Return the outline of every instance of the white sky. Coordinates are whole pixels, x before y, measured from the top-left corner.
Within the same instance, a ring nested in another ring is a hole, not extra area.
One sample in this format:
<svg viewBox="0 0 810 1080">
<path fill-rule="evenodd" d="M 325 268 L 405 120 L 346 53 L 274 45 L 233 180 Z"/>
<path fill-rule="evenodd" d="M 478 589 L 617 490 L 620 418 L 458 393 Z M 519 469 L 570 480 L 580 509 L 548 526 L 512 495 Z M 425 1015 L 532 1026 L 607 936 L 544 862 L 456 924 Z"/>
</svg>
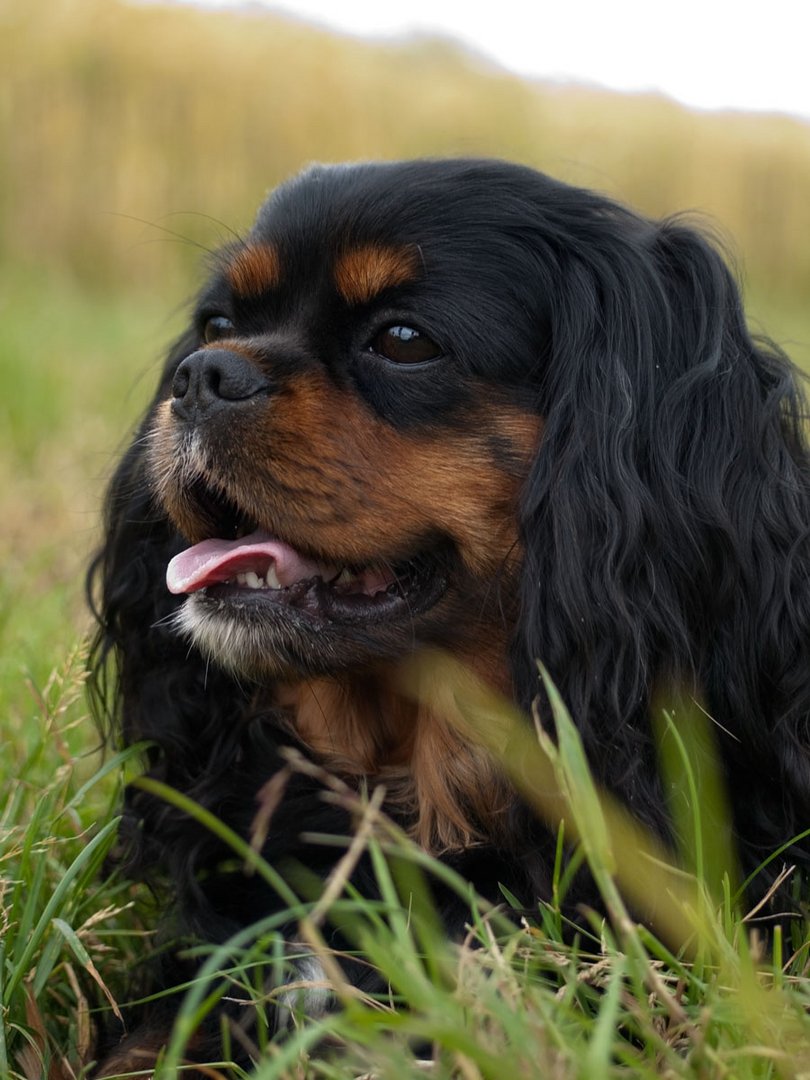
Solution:
<svg viewBox="0 0 810 1080">
<path fill-rule="evenodd" d="M 379 0 L 259 0 L 267 6 L 363 36 L 394 36 L 417 31 L 436 31 L 465 42 L 514 72 L 546 78 L 585 81 L 623 90 L 656 89 L 695 107 L 785 111 L 810 118 L 810 0 L 573 0 L 406 0 L 394 3 Z M 229 6 L 239 0 L 219 0 L 218 6 Z M 191 0 L 215 5 L 218 0 Z"/>
</svg>

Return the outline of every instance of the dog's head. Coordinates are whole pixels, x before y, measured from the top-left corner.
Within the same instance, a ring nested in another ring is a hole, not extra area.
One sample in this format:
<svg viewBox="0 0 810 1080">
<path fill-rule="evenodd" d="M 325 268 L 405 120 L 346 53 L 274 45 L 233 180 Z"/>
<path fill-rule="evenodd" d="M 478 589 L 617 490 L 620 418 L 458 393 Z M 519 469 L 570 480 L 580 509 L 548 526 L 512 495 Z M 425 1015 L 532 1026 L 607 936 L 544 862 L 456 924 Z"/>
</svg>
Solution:
<svg viewBox="0 0 810 1080">
<path fill-rule="evenodd" d="M 484 159 L 314 167 L 270 195 L 247 238 L 222 250 L 197 304 L 192 325 L 169 357 L 158 393 L 114 481 L 108 511 L 101 642 L 121 652 L 126 732 L 160 739 L 146 687 L 172 703 L 175 728 L 193 730 L 203 694 L 206 715 L 243 685 L 373 669 L 424 644 L 447 647 L 529 707 L 537 691 L 537 658 L 546 663 L 610 783 L 626 787 L 631 776 L 653 771 L 648 705 L 657 686 L 674 681 L 700 694 L 718 716 L 766 752 L 775 717 L 804 708 L 786 697 L 783 656 L 796 654 L 795 576 L 803 574 L 808 482 L 801 395 L 789 364 L 775 348 L 751 340 L 734 280 L 714 245 L 678 220 L 652 222 L 596 194 L 556 182 L 529 168 Z M 212 657 L 227 679 L 227 693 L 215 694 L 207 663 Z"/>
<path fill-rule="evenodd" d="M 517 615 L 518 499 L 542 435 L 541 390 L 550 342 L 554 254 L 541 262 L 524 216 L 533 199 L 542 218 L 542 191 L 551 205 L 567 190 L 526 170 L 481 163 L 418 163 L 313 169 L 270 196 L 246 242 L 226 248 L 197 304 L 192 333 L 174 353 L 150 429 L 150 470 L 155 491 L 179 532 L 193 544 L 171 563 L 167 582 L 173 593 L 187 594 L 179 624 L 204 651 L 243 674 L 327 673 L 398 655 L 427 642 L 472 649 L 486 626 Z"/>
</svg>

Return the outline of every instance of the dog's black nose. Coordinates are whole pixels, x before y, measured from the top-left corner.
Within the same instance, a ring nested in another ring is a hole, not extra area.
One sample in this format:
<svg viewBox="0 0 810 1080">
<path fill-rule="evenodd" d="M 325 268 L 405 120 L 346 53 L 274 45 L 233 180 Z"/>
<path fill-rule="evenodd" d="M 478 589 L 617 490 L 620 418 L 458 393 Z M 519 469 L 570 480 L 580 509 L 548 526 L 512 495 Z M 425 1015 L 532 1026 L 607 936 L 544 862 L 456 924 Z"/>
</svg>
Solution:
<svg viewBox="0 0 810 1080">
<path fill-rule="evenodd" d="M 268 379 L 250 359 L 238 353 L 225 349 L 202 349 L 185 358 L 176 369 L 172 384 L 172 411 L 184 419 L 201 418 L 223 408 L 233 407 L 258 395 L 270 393 L 270 385 Z"/>
</svg>

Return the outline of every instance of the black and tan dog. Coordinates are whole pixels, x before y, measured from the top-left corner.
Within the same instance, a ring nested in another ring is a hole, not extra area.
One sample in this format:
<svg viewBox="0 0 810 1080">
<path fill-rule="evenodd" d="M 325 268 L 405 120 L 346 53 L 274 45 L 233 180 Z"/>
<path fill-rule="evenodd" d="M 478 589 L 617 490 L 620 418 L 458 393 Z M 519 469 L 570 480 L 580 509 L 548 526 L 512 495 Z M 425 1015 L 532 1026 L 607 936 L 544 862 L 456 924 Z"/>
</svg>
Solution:
<svg viewBox="0 0 810 1080">
<path fill-rule="evenodd" d="M 111 485 L 105 543 L 92 571 L 101 622 L 95 658 L 117 655 L 116 714 L 122 741 L 149 740 L 148 770 L 249 835 L 259 789 L 279 767 L 279 749 L 292 744 L 352 784 L 386 782 L 390 812 L 424 848 L 451 862 L 487 896 L 501 883 L 529 901 L 548 895 L 552 839 L 521 803 L 488 753 L 437 714 L 396 694 L 391 668 L 423 645 L 444 648 L 527 712 L 538 691 L 536 659 L 544 661 L 573 714 L 598 779 L 660 835 L 670 831 L 651 735 L 650 701 L 657 687 L 675 683 L 699 696 L 713 720 L 745 871 L 810 823 L 810 471 L 797 378 L 779 349 L 750 337 L 733 277 L 713 245 L 677 219 L 653 223 L 602 197 L 515 165 L 482 159 L 313 167 L 269 196 L 247 238 L 220 252 L 185 335 L 170 352 L 155 398 Z M 157 865 L 170 879 L 181 926 L 216 941 L 271 910 L 277 900 L 258 880 L 221 868 L 226 852 L 193 819 L 137 791 L 128 797 L 124 835 L 132 871 Z M 302 833 L 347 832 L 343 816 L 319 798 L 316 782 L 297 776 L 275 814 L 262 853 L 277 867 L 296 858 L 325 877 L 339 852 L 304 844 Z M 141 1067 L 166 1038 L 160 1024 L 132 1033 L 103 1068 Z M 446 904 L 448 932 L 460 932 L 466 912 Z M 789 858 L 806 863 L 808 851 L 793 847 Z"/>
</svg>

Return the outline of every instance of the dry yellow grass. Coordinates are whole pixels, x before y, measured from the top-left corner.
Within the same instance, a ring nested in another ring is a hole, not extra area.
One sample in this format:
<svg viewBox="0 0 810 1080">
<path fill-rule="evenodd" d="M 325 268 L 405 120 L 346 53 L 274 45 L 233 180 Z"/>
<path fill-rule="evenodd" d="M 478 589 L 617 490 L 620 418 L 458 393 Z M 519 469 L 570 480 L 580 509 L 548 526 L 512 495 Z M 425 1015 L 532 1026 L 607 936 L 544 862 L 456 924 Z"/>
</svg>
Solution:
<svg viewBox="0 0 810 1080">
<path fill-rule="evenodd" d="M 794 300 L 810 296 L 810 126 L 785 117 L 694 113 L 654 96 L 627 96 L 530 83 L 488 67 L 447 42 L 423 41 L 382 45 L 336 36 L 254 8 L 237 13 L 155 6 L 125 6 L 112 0 L 6 0 L 1 17 L 0 62 L 5 77 L 0 103 L 0 143 L 7 160 L 0 176 L 0 230 L 8 259 L 64 267 L 89 282 L 148 282 L 172 270 L 188 274 L 194 246 L 165 243 L 159 259 L 152 248 L 164 227 L 207 244 L 247 225 L 265 189 L 309 161 L 454 153 L 502 155 L 529 163 L 572 182 L 601 189 L 655 215 L 686 209 L 707 213 L 731 236 L 757 291 Z M 154 223 L 150 228 L 118 214 Z"/>
</svg>

